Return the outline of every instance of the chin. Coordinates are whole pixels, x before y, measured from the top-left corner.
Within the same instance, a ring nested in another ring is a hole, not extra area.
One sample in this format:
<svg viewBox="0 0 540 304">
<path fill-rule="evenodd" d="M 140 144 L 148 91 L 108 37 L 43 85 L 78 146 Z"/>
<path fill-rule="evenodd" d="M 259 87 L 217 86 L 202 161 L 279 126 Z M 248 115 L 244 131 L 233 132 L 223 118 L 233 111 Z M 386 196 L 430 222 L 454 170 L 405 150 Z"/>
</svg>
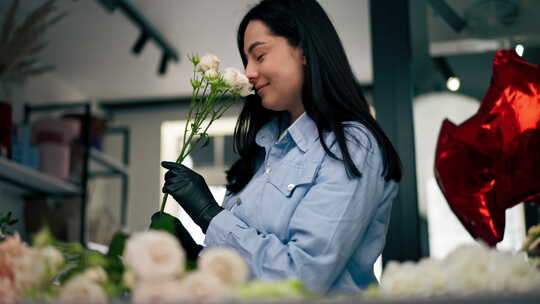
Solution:
<svg viewBox="0 0 540 304">
<path fill-rule="evenodd" d="M 266 100 L 263 98 L 261 98 L 261 103 L 264 108 L 268 110 L 276 111 L 280 111 L 280 110 L 276 105 L 274 102 Z"/>
</svg>

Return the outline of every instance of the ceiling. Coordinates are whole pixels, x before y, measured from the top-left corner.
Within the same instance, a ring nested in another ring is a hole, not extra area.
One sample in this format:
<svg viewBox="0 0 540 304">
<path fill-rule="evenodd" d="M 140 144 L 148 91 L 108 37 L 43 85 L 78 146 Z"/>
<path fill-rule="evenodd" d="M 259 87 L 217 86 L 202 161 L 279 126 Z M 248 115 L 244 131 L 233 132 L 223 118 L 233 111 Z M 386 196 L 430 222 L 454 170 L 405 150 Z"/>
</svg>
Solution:
<svg viewBox="0 0 540 304">
<path fill-rule="evenodd" d="M 241 18 L 257 0 L 230 0 L 226 1 L 208 0 L 130 0 L 133 4 L 177 50 L 180 56 L 180 62 L 169 64 L 166 75 L 160 77 L 157 72 L 162 52 L 152 43 L 147 43 L 140 56 L 131 54 L 131 49 L 139 35 L 139 30 L 121 12 L 109 13 L 98 2 L 90 0 L 59 0 L 61 7 L 70 14 L 66 18 L 49 30 L 45 38 L 51 42 L 41 55 L 44 62 L 53 64 L 57 67 L 48 77 L 64 86 L 77 89 L 86 99 L 105 100 L 124 100 L 132 98 L 158 98 L 191 95 L 189 80 L 192 65 L 185 59 L 187 54 L 198 54 L 213 53 L 222 60 L 222 66 L 242 67 L 235 43 L 236 29 Z M 333 21 L 343 42 L 354 71 L 361 83 L 370 84 L 372 80 L 371 47 L 368 0 L 319 0 Z M 472 38 L 477 39 L 478 33 L 469 32 L 455 33 L 434 11 L 428 9 L 428 22 L 432 51 L 441 54 L 447 53 L 474 52 L 474 46 L 487 41 L 470 42 Z M 536 37 L 534 31 L 540 28 L 540 1 L 534 0 L 511 0 L 520 6 L 519 15 L 513 24 L 498 28 L 488 39 L 492 42 L 488 49 L 497 48 L 501 36 L 533 41 Z M 478 0 L 447 1 L 461 16 L 465 15 L 469 6 Z M 22 14 L 43 0 L 22 0 Z M 2 0 L 0 4 L 2 14 L 1 21 L 10 1 Z M 456 51 L 456 45 L 464 41 L 468 43 Z"/>
</svg>

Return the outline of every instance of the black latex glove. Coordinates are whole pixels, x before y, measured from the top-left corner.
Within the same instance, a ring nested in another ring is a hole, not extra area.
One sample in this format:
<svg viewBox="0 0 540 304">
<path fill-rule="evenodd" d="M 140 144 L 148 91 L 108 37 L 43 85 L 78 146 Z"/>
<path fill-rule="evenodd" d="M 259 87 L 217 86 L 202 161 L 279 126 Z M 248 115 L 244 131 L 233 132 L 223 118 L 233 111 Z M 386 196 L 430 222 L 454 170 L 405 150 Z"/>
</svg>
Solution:
<svg viewBox="0 0 540 304">
<path fill-rule="evenodd" d="M 165 183 L 163 188 L 163 192 L 172 195 L 193 220 L 199 226 L 205 234 L 209 224 L 213 217 L 223 210 L 217 203 L 213 197 L 203 177 L 192 170 L 182 165 L 171 162 L 162 162 L 162 166 L 169 170 L 165 175 Z"/>
<path fill-rule="evenodd" d="M 174 235 L 179 241 L 184 249 L 186 253 L 187 260 L 192 262 L 196 261 L 199 254 L 203 247 L 199 245 L 194 241 L 189 233 L 178 219 L 166 213 L 157 212 L 152 215 L 150 229 L 163 230 L 168 232 Z"/>
</svg>

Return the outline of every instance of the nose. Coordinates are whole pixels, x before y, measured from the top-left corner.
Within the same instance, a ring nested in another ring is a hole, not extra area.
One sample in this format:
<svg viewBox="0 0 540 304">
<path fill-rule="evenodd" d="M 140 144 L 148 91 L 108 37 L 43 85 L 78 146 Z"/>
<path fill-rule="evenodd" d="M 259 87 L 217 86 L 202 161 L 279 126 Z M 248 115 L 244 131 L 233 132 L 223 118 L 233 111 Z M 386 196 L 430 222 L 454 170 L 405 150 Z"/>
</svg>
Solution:
<svg viewBox="0 0 540 304">
<path fill-rule="evenodd" d="M 245 74 L 246 76 L 252 84 L 256 82 L 256 78 L 258 77 L 258 72 L 253 64 L 250 64 L 249 60 L 248 63 L 245 69 Z"/>
</svg>

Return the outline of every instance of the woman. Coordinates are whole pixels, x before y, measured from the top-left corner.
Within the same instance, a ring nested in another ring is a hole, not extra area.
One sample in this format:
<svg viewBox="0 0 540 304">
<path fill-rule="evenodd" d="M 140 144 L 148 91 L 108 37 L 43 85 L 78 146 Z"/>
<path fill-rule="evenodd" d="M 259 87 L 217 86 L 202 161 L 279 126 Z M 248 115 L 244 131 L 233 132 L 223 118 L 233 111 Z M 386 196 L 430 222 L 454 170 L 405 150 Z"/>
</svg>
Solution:
<svg viewBox="0 0 540 304">
<path fill-rule="evenodd" d="M 238 47 L 248 76 L 257 92 L 247 98 L 235 129 L 235 146 L 241 158 L 227 172 L 227 192 L 222 208 L 216 203 L 202 177 L 184 166 L 164 161 L 163 166 L 168 169 L 163 191 L 173 196 L 206 234 L 205 246 L 223 246 L 235 248 L 248 263 L 253 277 L 259 279 L 283 279 L 296 276 L 309 290 L 322 294 L 341 294 L 357 292 L 375 281 L 373 265 L 383 248 L 393 200 L 397 192 L 401 173 L 400 161 L 392 145 L 370 113 L 368 105 L 352 72 L 340 40 L 328 16 L 315 0 L 263 0 L 249 11 L 240 24 L 238 32 Z"/>
</svg>

